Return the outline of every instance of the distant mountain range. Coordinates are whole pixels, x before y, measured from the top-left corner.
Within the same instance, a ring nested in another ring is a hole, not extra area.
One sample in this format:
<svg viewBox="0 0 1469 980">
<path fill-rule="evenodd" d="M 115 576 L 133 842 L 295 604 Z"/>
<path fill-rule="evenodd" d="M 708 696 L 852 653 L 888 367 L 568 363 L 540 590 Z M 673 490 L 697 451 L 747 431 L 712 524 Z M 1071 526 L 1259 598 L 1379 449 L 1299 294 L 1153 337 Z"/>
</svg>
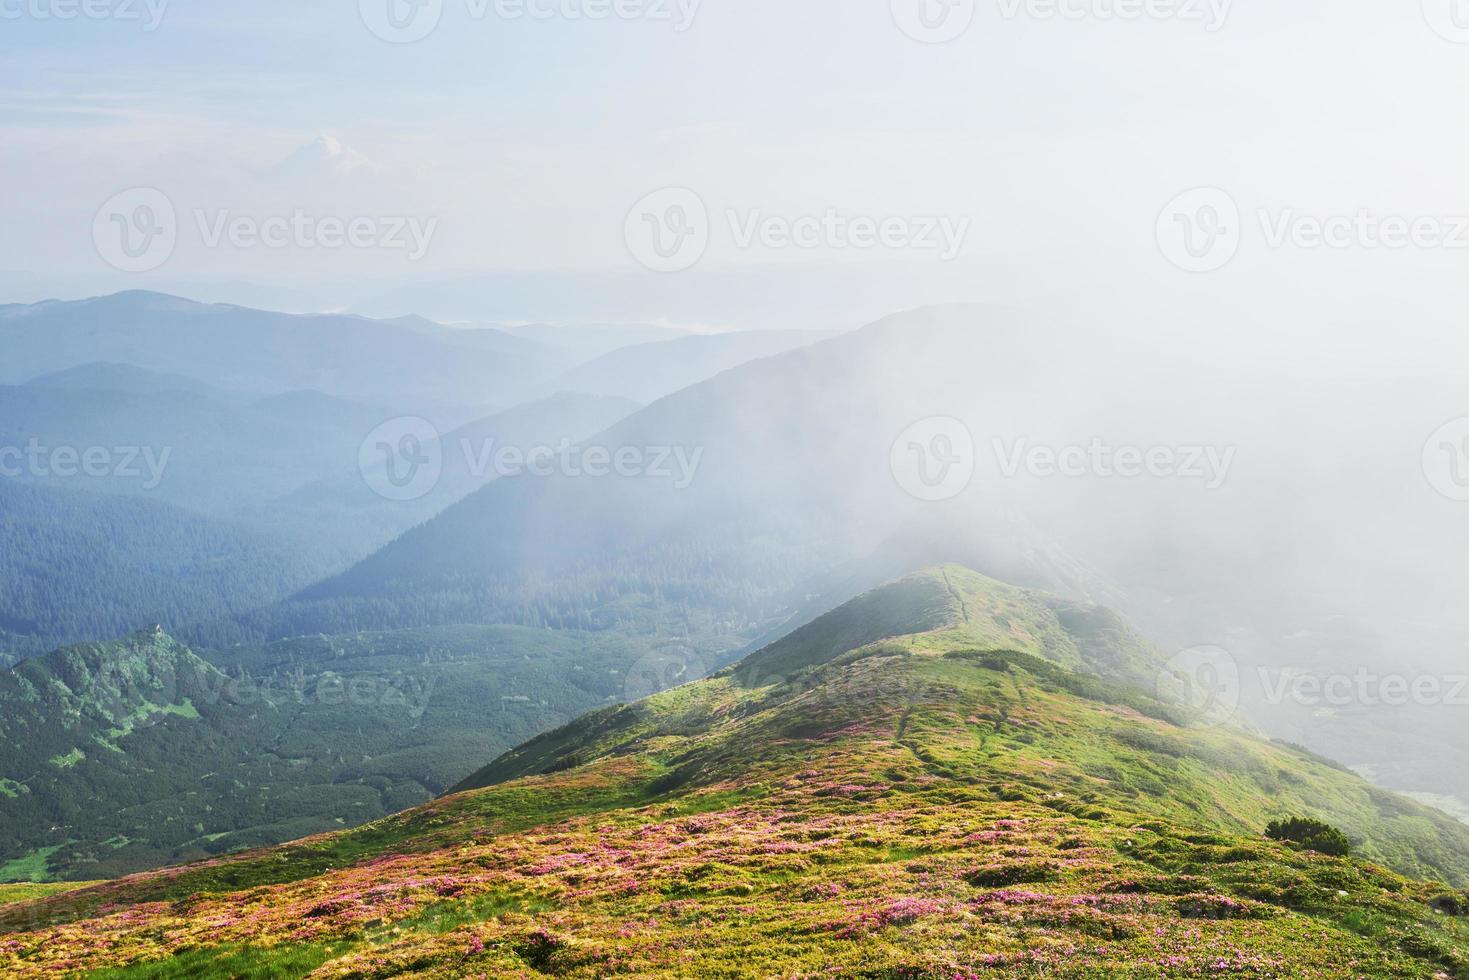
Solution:
<svg viewBox="0 0 1469 980">
<path fill-rule="evenodd" d="M 271 394 L 303 389 L 407 411 L 425 412 L 436 406 L 485 410 L 515 404 L 535 382 L 570 367 L 570 358 L 553 349 L 504 334 L 476 331 L 470 336 L 414 318 L 394 321 L 345 316 L 279 314 L 231 306 L 202 304 L 156 293 L 128 292 L 89 300 L 0 307 L 0 335 L 9 354 L 0 368 L 0 382 L 13 384 L 94 362 L 130 363 L 157 373 L 182 375 L 221 388 Z"/>
<path fill-rule="evenodd" d="M 186 393 L 205 397 L 235 405 L 247 404 L 259 397 L 253 393 L 228 391 L 182 375 L 161 373 L 127 363 L 91 362 L 33 378 L 25 383 L 25 387 L 85 391 L 111 392 L 138 395 L 158 395 L 168 393 Z"/>
<path fill-rule="evenodd" d="M 134 292 L 82 301 L 0 307 L 0 339 L 7 351 L 0 374 L 0 458 L 13 507 L 3 528 L 11 562 L 45 569 L 45 590 L 19 580 L 0 616 L 0 662 L 157 620 L 220 644 L 250 636 L 229 625 L 232 617 L 340 570 L 499 475 L 488 465 L 491 451 L 580 443 L 637 409 L 596 369 L 580 380 L 564 372 L 580 360 L 635 341 L 641 344 L 626 365 L 648 365 L 628 387 L 656 394 L 699 381 L 741 358 L 799 342 L 801 337 L 704 338 L 685 348 L 662 328 L 592 327 L 461 328 L 410 316 L 387 322 L 347 316 L 300 316 L 201 304 L 153 293 Z M 442 450 L 442 472 L 427 491 L 408 500 L 383 499 L 362 468 L 394 464 L 363 449 L 371 433 L 420 418 Z M 80 565 L 64 550 L 108 532 L 120 535 L 105 561 Z M 27 531 L 56 524 L 39 513 L 48 508 L 67 515 L 67 533 Z M 135 508 L 103 500 L 119 494 L 146 502 Z M 97 471 L 80 467 L 81 456 L 105 455 Z"/>
<path fill-rule="evenodd" d="M 313 391 L 297 391 L 246 400 L 199 387 L 187 391 L 150 377 L 136 390 L 89 388 L 47 383 L 0 388 L 0 446 L 39 449 L 38 463 L 25 462 L 10 478 L 31 484 L 146 497 L 217 514 L 278 497 L 354 464 L 362 438 L 392 415 L 391 409 L 352 402 Z M 55 458 L 58 451 L 80 454 L 95 449 L 107 454 L 107 464 L 90 474 Z"/>
</svg>

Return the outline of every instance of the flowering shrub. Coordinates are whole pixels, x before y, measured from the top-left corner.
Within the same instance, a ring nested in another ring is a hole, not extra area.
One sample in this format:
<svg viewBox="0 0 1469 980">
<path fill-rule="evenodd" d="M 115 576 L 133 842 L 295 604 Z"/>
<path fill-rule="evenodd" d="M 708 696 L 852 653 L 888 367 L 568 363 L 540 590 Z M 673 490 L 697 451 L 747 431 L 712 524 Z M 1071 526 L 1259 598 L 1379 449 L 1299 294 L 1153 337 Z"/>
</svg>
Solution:
<svg viewBox="0 0 1469 980">
<path fill-rule="evenodd" d="M 1193 895 L 1180 898 L 1176 904 L 1179 915 L 1186 919 L 1205 919 L 1222 920 L 1247 918 L 1261 914 L 1260 910 L 1248 902 L 1220 895 Z"/>
<path fill-rule="evenodd" d="M 973 886 L 996 888 L 1025 883 L 1037 883 L 1055 880 L 1059 875 L 1059 868 L 1055 863 L 1043 861 L 1022 861 L 1013 863 L 998 863 L 970 869 L 962 873 L 962 877 Z"/>
</svg>

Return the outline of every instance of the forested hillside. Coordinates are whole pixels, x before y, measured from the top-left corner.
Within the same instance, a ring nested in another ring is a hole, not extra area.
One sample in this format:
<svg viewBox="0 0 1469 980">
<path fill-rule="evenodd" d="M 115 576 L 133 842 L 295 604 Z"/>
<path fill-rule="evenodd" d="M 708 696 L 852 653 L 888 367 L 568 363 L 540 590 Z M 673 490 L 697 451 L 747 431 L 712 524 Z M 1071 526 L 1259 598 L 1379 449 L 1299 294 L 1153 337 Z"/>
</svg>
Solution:
<svg viewBox="0 0 1469 980">
<path fill-rule="evenodd" d="M 0 593 L 0 660 L 42 653 L 60 644 L 120 635 L 150 623 L 184 624 L 237 615 L 279 598 L 307 583 L 331 558 L 310 538 L 283 541 L 240 523 L 197 514 L 160 502 L 50 488 L 34 488 L 0 479 L 0 580 L 8 583 Z"/>
<path fill-rule="evenodd" d="M 166 634 L 148 630 L 117 641 L 62 649 L 0 674 L 0 880 L 92 879 L 258 846 L 380 818 L 439 794 L 503 750 L 591 708 L 645 695 L 679 681 L 690 662 L 676 652 L 614 634 L 469 626 L 298 639 L 198 656 Z"/>
</svg>

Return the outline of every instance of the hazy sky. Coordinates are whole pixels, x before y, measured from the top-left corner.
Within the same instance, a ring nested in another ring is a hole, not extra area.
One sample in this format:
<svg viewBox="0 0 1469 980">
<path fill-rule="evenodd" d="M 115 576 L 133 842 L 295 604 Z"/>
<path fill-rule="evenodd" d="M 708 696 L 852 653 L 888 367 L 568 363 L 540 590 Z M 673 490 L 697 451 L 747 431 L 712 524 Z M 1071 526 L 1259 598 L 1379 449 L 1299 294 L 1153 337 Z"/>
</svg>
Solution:
<svg viewBox="0 0 1469 980">
<path fill-rule="evenodd" d="M 738 0 L 428 0 L 417 21 L 410 0 L 174 0 L 87 0 L 94 15 L 59 20 L 82 0 L 0 0 L 0 182 L 6 231 L 0 242 L 1 300 L 194 282 L 245 281 L 303 287 L 370 281 L 372 289 L 454 275 L 573 269 L 617 276 L 617 292 L 669 293 L 668 276 L 645 271 L 628 248 L 629 212 L 642 197 L 665 186 L 693 189 L 709 211 L 709 239 L 692 276 L 769 264 L 797 278 L 814 263 L 862 263 L 898 307 L 944 298 L 1042 303 L 1067 290 L 1123 305 L 1180 292 L 1184 299 L 1299 296 L 1303 278 L 1329 293 L 1360 290 L 1343 314 L 1383 297 L 1446 288 L 1469 249 L 1269 248 L 1257 211 L 1442 217 L 1469 214 L 1469 133 L 1455 123 L 1469 67 L 1468 36 L 1451 17 L 1455 0 L 1295 0 L 980 0 Z M 1161 211 L 1179 192 L 1203 186 L 1225 188 L 1243 213 L 1239 257 L 1204 277 L 1165 261 L 1154 231 Z M 138 186 L 160 189 L 178 211 L 179 239 L 162 267 L 124 276 L 99 257 L 92 226 L 104 201 Z M 422 246 L 338 248 L 212 244 L 206 231 L 238 217 L 256 223 L 300 213 L 305 219 L 417 219 Z M 828 230 L 810 247 L 739 239 L 748 222 L 819 217 L 830 212 L 843 219 L 902 219 L 911 238 L 928 219 L 947 219 L 955 247 L 836 247 Z M 392 2 L 402 24 L 438 26 L 416 43 L 388 43 L 368 27 L 385 23 Z M 917 25 L 925 3 L 932 23 L 969 28 L 947 43 L 919 43 L 898 25 Z M 343 285 L 331 297 L 339 306 L 362 302 L 370 289 Z M 300 152 L 323 135 L 341 142 L 340 154 Z M 667 300 L 669 316 L 702 319 L 695 303 Z M 621 8 L 629 17 L 571 17 Z M 511 16 L 527 3 L 544 16 Z"/>
</svg>

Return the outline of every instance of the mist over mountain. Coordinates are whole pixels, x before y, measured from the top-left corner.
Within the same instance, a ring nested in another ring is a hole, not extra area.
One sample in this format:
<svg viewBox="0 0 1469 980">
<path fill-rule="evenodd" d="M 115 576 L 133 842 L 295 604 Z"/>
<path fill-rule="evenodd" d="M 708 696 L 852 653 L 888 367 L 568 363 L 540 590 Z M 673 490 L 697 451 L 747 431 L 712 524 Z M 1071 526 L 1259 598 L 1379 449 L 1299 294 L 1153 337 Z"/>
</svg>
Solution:
<svg viewBox="0 0 1469 980">
<path fill-rule="evenodd" d="M 686 330 L 666 326 L 620 323 L 607 324 L 584 323 L 532 324 L 502 328 L 514 336 L 569 351 L 580 361 L 590 361 L 625 347 L 675 340 L 691 335 Z"/>
<path fill-rule="evenodd" d="M 746 521 L 757 531 L 794 528 L 791 553 L 816 548 L 779 573 L 793 586 L 810 569 L 866 556 L 902 530 L 930 544 L 937 534 L 919 534 L 915 527 L 949 527 L 948 548 L 985 539 L 984 531 L 1009 512 L 1049 517 L 1068 502 L 1064 491 L 1004 476 L 989 439 L 1087 443 L 1086 433 L 1131 424 L 1129 435 L 1178 443 L 1182 434 L 1205 436 L 1222 426 L 1202 397 L 1227 404 L 1230 379 L 1196 381 L 1200 411 L 1170 413 L 1148 431 L 1124 415 L 1105 421 L 1088 408 L 1136 390 L 1161 403 L 1174 396 L 1173 362 L 1188 352 L 1156 352 L 1124 374 L 1104 369 L 1139 352 L 1079 330 L 996 310 L 950 307 L 894 317 L 855 333 L 736 368 L 654 404 L 592 440 L 607 447 L 665 447 L 699 463 L 683 488 L 676 477 L 596 480 L 556 477 L 504 482 L 471 498 L 313 595 L 375 595 L 397 590 L 395 582 L 421 584 L 565 567 L 627 561 L 634 547 L 652 551 L 663 541 L 715 538 Z M 932 506 L 907 494 L 893 478 L 893 442 L 913 423 L 929 417 L 954 417 L 973 431 L 984 469 L 955 501 Z M 1153 493 L 1194 506 L 1205 500 L 1201 481 L 1182 481 Z M 1064 530 L 1113 525 L 1081 516 Z M 1047 526 L 1043 537 L 1076 548 L 1057 527 Z M 990 542 L 999 562 L 1004 542 Z M 1155 501 L 1132 505 L 1148 513 Z"/>
<path fill-rule="evenodd" d="M 620 396 L 646 404 L 753 360 L 774 355 L 824 339 L 829 335 L 819 332 L 786 331 L 782 332 L 747 331 L 711 336 L 696 336 L 627 346 L 595 358 L 551 380 L 547 386 L 552 389 Z"/>
<path fill-rule="evenodd" d="M 387 499 L 382 492 L 398 459 L 390 452 L 363 457 L 358 444 L 329 458 L 330 474 L 243 510 L 239 516 L 254 523 L 280 527 L 331 529 L 344 565 L 362 558 L 404 531 L 426 521 L 465 496 L 502 476 L 495 466 L 495 454 L 507 450 L 523 452 L 574 444 L 607 428 L 639 408 L 637 403 L 616 397 L 564 393 L 536 399 L 437 435 L 437 430 L 426 430 L 430 437 L 436 436 L 438 467 L 431 487 L 407 500 Z M 369 433 L 368 428 L 357 428 L 354 433 Z"/>
<path fill-rule="evenodd" d="M 801 350 L 747 364 L 660 401 L 588 442 L 605 448 L 665 446 L 699 462 L 685 488 L 673 468 L 665 479 L 516 478 L 482 490 L 341 576 L 314 587 L 259 620 L 267 632 L 483 620 L 658 630 L 688 639 L 719 635 L 751 642 L 886 579 L 938 561 L 962 561 L 1016 581 L 1115 604 L 1138 619 L 1174 651 L 1212 644 L 1231 650 L 1250 696 L 1261 696 L 1256 667 L 1350 662 L 1344 648 L 1303 663 L 1287 638 L 1351 618 L 1358 639 L 1398 632 L 1427 615 L 1447 615 L 1462 576 L 1447 539 L 1417 537 L 1407 530 L 1426 521 L 1462 520 L 1433 495 L 1410 448 L 1421 445 L 1456 396 L 1451 379 L 1339 378 L 1334 365 L 1284 357 L 1261 363 L 1207 355 L 1196 337 L 1170 345 L 1149 337 L 1130 341 L 989 308 L 948 308 L 908 313 Z M 975 442 L 976 472 L 966 491 L 936 505 L 917 500 L 894 481 L 893 445 L 915 422 L 935 417 L 959 419 Z M 1099 453 L 1162 451 L 1177 472 L 1160 480 L 1119 477 Z M 1057 456 L 1072 447 L 1102 468 L 1068 476 L 1056 473 Z M 1363 661 L 1379 671 L 1406 664 L 1405 649 L 1379 644 Z M 1368 541 L 1377 559 L 1370 567 L 1350 560 Z M 1353 479 L 1335 478 L 1348 459 Z"/>
</svg>

